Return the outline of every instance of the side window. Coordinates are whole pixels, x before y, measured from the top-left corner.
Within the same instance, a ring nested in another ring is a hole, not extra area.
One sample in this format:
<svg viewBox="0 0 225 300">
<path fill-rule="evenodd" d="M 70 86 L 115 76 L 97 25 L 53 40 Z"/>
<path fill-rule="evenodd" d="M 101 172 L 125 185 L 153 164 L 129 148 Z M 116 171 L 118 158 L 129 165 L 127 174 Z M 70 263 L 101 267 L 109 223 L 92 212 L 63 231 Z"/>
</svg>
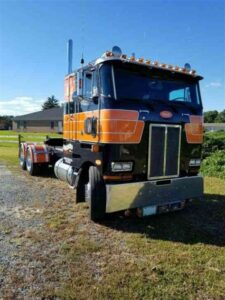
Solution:
<svg viewBox="0 0 225 300">
<path fill-rule="evenodd" d="M 112 66 L 108 64 L 101 66 L 99 71 L 100 79 L 100 93 L 105 97 L 111 98 L 114 97 L 113 87 L 112 80 Z"/>
<path fill-rule="evenodd" d="M 84 85 L 83 96 L 84 98 L 88 98 L 90 99 L 92 95 L 92 73 L 88 72 L 85 72 L 84 75 Z"/>
<path fill-rule="evenodd" d="M 191 91 L 189 87 L 186 87 L 185 90 L 185 98 L 187 102 L 191 102 L 192 101 L 191 96 Z"/>
<path fill-rule="evenodd" d="M 94 71 L 92 77 L 92 96 L 97 95 L 98 90 L 97 83 L 97 73 L 98 72 Z"/>
<path fill-rule="evenodd" d="M 64 109 L 64 115 L 68 114 L 68 102 L 65 102 L 63 107 Z"/>
<path fill-rule="evenodd" d="M 73 114 L 75 112 L 74 107 L 74 102 L 72 101 L 73 102 L 69 102 L 69 114 Z"/>
<path fill-rule="evenodd" d="M 75 108 L 74 103 L 73 101 L 70 102 L 66 102 L 64 105 L 64 114 L 73 114 L 75 111 L 74 106 Z"/>
</svg>

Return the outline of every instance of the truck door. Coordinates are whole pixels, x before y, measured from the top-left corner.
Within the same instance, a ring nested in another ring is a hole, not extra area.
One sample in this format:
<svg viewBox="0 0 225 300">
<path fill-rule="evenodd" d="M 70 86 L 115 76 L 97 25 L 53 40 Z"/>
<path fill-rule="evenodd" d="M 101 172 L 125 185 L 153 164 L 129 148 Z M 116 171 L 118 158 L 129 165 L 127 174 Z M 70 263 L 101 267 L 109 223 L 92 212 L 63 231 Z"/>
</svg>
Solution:
<svg viewBox="0 0 225 300">
<path fill-rule="evenodd" d="M 70 140 L 74 140 L 75 138 L 75 115 L 74 104 L 73 100 L 69 102 L 69 138 Z"/>
<path fill-rule="evenodd" d="M 87 68 L 89 69 L 84 70 L 83 74 L 82 89 L 82 94 L 79 98 L 79 112 L 77 115 L 77 139 L 81 141 L 92 142 L 97 142 L 99 138 L 98 126 L 99 118 L 99 110 L 98 97 L 94 97 L 97 93 L 97 81 L 96 70 L 92 68 Z M 92 133 L 87 133 L 85 126 L 85 123 L 87 126 L 87 121 L 94 126 L 96 125 L 96 134 Z"/>
</svg>

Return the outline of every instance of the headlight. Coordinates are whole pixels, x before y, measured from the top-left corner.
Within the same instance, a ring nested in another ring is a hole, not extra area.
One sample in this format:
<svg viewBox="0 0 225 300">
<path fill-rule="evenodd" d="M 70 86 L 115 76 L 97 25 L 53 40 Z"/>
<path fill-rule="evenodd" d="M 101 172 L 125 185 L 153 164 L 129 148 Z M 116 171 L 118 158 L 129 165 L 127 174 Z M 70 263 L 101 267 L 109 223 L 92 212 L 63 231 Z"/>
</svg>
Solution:
<svg viewBox="0 0 225 300">
<path fill-rule="evenodd" d="M 125 172 L 132 171 L 133 166 L 133 162 L 112 162 L 111 164 L 111 168 L 112 172 Z"/>
<path fill-rule="evenodd" d="M 200 166 L 201 162 L 201 159 L 191 159 L 189 162 L 189 166 Z"/>
</svg>

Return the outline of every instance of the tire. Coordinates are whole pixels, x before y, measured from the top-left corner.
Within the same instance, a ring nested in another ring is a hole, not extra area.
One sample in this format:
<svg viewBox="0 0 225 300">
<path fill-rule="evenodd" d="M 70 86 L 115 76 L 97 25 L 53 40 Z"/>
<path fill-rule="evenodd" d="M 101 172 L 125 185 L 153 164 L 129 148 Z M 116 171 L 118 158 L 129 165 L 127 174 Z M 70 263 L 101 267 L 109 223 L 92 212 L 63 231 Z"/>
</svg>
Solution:
<svg viewBox="0 0 225 300">
<path fill-rule="evenodd" d="M 27 170 L 31 176 L 37 175 L 38 171 L 38 167 L 36 163 L 35 165 L 32 160 L 32 154 L 30 149 L 28 149 L 27 153 L 26 162 L 26 166 Z"/>
<path fill-rule="evenodd" d="M 85 202 L 85 184 L 83 182 L 79 182 L 77 187 L 76 190 L 76 201 L 75 199 L 76 204 L 79 203 Z"/>
<path fill-rule="evenodd" d="M 97 222 L 103 220 L 105 216 L 106 210 L 106 189 L 104 181 L 99 171 L 96 166 L 91 166 L 89 169 L 89 184 L 88 182 L 90 189 L 90 206 L 89 210 L 90 218 L 92 221 Z"/>
<path fill-rule="evenodd" d="M 26 161 L 23 153 L 23 149 L 20 147 L 19 153 L 19 157 L 20 163 L 19 161 L 22 170 L 26 170 Z"/>
<path fill-rule="evenodd" d="M 85 186 L 88 181 L 88 169 L 84 169 L 86 170 L 81 170 L 81 172 L 78 182 L 76 190 L 76 198 L 75 202 L 78 203 L 86 202 L 85 201 Z"/>
</svg>

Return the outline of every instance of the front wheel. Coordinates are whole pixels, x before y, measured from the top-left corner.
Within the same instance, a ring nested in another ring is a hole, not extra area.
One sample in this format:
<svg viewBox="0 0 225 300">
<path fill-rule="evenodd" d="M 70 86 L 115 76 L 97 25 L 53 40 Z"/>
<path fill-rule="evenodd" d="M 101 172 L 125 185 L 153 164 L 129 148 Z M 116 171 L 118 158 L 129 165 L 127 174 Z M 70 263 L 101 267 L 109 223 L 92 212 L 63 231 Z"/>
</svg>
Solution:
<svg viewBox="0 0 225 300">
<path fill-rule="evenodd" d="M 88 186 L 89 184 L 89 189 L 90 201 L 89 199 L 90 205 L 90 219 L 95 222 L 98 221 L 102 220 L 105 216 L 106 208 L 106 189 L 104 181 L 97 167 L 93 166 L 92 165 L 89 169 L 89 179 Z"/>
</svg>

